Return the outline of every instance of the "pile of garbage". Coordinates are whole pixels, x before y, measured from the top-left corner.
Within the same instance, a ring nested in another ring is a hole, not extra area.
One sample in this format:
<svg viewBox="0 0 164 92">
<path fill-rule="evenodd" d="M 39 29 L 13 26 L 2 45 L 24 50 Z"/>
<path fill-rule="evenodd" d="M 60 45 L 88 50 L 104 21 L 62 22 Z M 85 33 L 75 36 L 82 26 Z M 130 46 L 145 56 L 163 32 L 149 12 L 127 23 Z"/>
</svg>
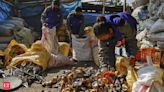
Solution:
<svg viewBox="0 0 164 92">
<path fill-rule="evenodd" d="M 59 76 L 54 77 L 52 80 L 48 81 L 42 83 L 42 86 L 46 87 L 45 86 L 53 88 L 59 88 L 60 90 L 60 92 L 82 92 L 80 91 L 87 92 L 128 92 L 128 86 L 126 80 L 126 76 L 122 75 L 118 75 L 118 73 L 114 71 L 110 70 L 102 72 L 98 69 L 94 69 L 93 67 L 86 67 L 88 68 L 82 67 L 74 67 L 70 70 L 68 70 L 64 72 L 64 73 Z"/>
<path fill-rule="evenodd" d="M 15 76 L 16 77 L 20 79 L 21 81 L 22 79 L 22 85 L 26 87 L 30 87 L 28 86 L 31 85 L 34 81 L 38 81 L 38 83 L 41 83 L 43 80 L 43 78 L 41 74 L 42 74 L 41 72 L 41 68 L 37 65 L 31 62 L 32 63 L 22 63 L 12 67 L 13 68 L 9 69 L 3 71 L 3 70 L 1 71 L 2 75 L 3 78 L 7 78 Z"/>
<path fill-rule="evenodd" d="M 140 30 L 141 32 L 136 36 L 138 37 L 136 37 L 140 44 L 141 49 L 142 48 L 146 48 L 155 47 L 162 49 L 164 48 L 164 25 L 163 27 L 164 23 L 164 1 L 162 0 L 149 0 L 149 4 L 147 1 L 147 4 L 142 6 L 137 7 L 134 11 L 133 14 L 138 11 L 138 16 L 143 18 L 140 20 L 139 21 L 140 25 L 143 25 L 142 31 Z M 142 17 L 145 16 L 144 18 Z"/>
</svg>

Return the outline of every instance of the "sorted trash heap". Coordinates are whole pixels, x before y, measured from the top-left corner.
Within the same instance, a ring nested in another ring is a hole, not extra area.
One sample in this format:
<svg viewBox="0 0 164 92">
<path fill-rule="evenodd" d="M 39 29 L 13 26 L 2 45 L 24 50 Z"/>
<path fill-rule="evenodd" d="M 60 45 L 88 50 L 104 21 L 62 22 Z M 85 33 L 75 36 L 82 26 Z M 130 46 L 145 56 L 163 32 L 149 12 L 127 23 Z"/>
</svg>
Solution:
<svg viewBox="0 0 164 92">
<path fill-rule="evenodd" d="M 42 86 L 53 87 L 51 88 L 56 88 L 60 89 L 60 92 L 94 92 L 128 92 L 128 88 L 126 80 L 126 76 L 121 75 L 117 75 L 117 73 L 113 71 L 106 71 L 102 72 L 98 69 L 94 69 L 93 67 L 86 67 L 88 68 L 80 67 L 73 67 L 72 69 L 65 72 L 62 75 L 54 77 L 52 80 L 48 81 L 42 83 Z"/>
</svg>

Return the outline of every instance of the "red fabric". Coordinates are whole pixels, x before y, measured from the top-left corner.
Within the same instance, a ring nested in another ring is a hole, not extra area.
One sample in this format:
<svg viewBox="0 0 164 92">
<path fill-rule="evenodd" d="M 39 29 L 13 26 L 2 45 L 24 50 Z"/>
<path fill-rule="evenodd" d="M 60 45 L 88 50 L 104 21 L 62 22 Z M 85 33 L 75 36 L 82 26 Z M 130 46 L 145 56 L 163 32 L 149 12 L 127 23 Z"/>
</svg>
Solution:
<svg viewBox="0 0 164 92">
<path fill-rule="evenodd" d="M 117 41 L 117 42 L 116 46 L 119 47 L 124 45 L 125 43 L 125 38 L 120 39 L 122 40 Z"/>
<path fill-rule="evenodd" d="M 143 85 L 142 85 L 139 90 L 138 92 L 148 92 L 148 90 L 149 86 Z"/>
<path fill-rule="evenodd" d="M 108 81 L 108 83 L 114 83 L 114 81 L 112 79 L 113 76 L 115 76 L 115 73 L 112 71 L 106 71 L 102 73 L 102 77 Z"/>
</svg>

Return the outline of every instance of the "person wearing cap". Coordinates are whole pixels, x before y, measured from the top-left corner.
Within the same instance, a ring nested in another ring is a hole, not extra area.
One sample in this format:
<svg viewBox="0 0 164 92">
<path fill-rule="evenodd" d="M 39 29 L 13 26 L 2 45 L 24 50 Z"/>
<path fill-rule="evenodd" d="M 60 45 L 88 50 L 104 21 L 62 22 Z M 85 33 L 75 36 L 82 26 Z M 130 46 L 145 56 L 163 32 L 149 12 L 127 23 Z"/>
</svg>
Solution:
<svg viewBox="0 0 164 92">
<path fill-rule="evenodd" d="M 84 35 L 84 17 L 82 12 L 82 8 L 80 7 L 76 7 L 75 12 L 70 13 L 67 17 L 67 25 L 69 33 L 75 35 L 81 36 Z"/>
<path fill-rule="evenodd" d="M 111 14 L 104 16 L 106 20 L 95 23 L 94 28 L 94 32 L 99 41 L 98 40 L 99 50 L 99 55 L 100 67 L 110 68 L 109 67 L 115 68 L 115 63 L 116 59 L 115 54 L 115 46 L 125 44 L 126 52 L 127 50 L 127 55 L 129 58 L 135 56 L 135 53 L 136 55 L 138 49 L 137 46 L 137 41 L 135 37 L 136 35 L 137 25 L 137 21 L 130 15 L 126 13 L 120 13 L 116 14 Z M 121 41 L 123 43 L 117 43 Z M 126 40 L 121 40 L 124 39 Z"/>
<path fill-rule="evenodd" d="M 51 5 L 46 8 L 43 12 L 41 16 L 41 21 L 43 26 L 42 27 L 42 36 L 41 40 L 43 45 L 49 52 L 54 54 L 58 54 L 59 47 L 57 34 L 56 34 L 60 27 L 63 21 L 63 15 L 59 7 L 60 7 L 60 1 L 58 0 L 53 0 Z"/>
</svg>

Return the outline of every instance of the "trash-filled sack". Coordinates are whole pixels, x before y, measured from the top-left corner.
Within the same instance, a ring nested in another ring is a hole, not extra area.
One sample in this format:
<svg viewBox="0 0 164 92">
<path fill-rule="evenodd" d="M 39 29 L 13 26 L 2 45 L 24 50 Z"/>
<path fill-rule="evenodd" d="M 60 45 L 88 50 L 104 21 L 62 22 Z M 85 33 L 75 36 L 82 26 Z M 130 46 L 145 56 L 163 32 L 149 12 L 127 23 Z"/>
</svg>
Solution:
<svg viewBox="0 0 164 92">
<path fill-rule="evenodd" d="M 70 48 L 70 44 L 66 42 L 59 42 L 59 54 L 61 54 L 65 56 L 68 56 L 69 54 Z"/>
<path fill-rule="evenodd" d="M 164 19 L 164 4 L 163 2 L 161 6 L 160 6 L 158 11 L 157 14 L 161 19 Z"/>
<path fill-rule="evenodd" d="M 33 43 L 30 49 L 24 53 L 17 56 L 13 58 L 12 58 L 11 62 L 7 67 L 7 68 L 11 68 L 16 65 L 22 63 L 26 63 L 31 62 L 35 64 L 40 66 L 41 68 L 42 66 L 42 70 L 45 70 L 47 68 L 50 57 L 50 55 L 48 51 L 43 47 L 40 41 L 35 41 L 37 42 Z"/>
<path fill-rule="evenodd" d="M 132 4 L 133 8 L 134 8 L 147 4 L 149 1 L 150 0 L 133 0 Z"/>
<path fill-rule="evenodd" d="M 159 68 L 155 67 L 151 65 L 146 65 L 148 66 L 145 66 L 138 70 L 137 75 L 138 75 L 138 79 L 133 85 L 133 87 L 132 92 L 163 92 L 163 90 L 161 88 L 163 84 L 163 79 L 162 81 L 163 74 L 163 70 Z M 159 87 L 157 91 L 155 88 L 151 88 L 156 86 L 152 85 L 157 82 L 160 87 Z M 146 91 L 141 91 L 141 90 L 145 90 Z"/>
<path fill-rule="evenodd" d="M 10 23 L 15 25 L 15 29 L 13 30 L 19 30 L 25 26 L 24 23 L 25 25 L 25 21 L 23 19 L 15 17 L 11 17 L 4 21 L 6 23 Z"/>
<path fill-rule="evenodd" d="M 149 34 L 157 33 L 162 32 L 164 32 L 164 19 L 158 19 L 152 26 L 149 32 Z M 164 36 L 164 35 L 163 34 L 163 36 Z"/>
<path fill-rule="evenodd" d="M 14 32 L 15 25 L 8 23 L 2 23 L 4 24 L 0 24 L 0 37 L 6 37 L 14 35 L 13 34 L 13 30 Z"/>
<path fill-rule="evenodd" d="M 152 41 L 160 41 L 164 42 L 164 32 L 157 32 L 159 33 L 147 34 L 147 38 L 151 40 Z"/>
<path fill-rule="evenodd" d="M 68 57 L 65 56 L 60 54 L 56 55 L 55 54 L 51 54 L 50 57 L 49 63 L 48 64 L 48 68 L 57 67 L 69 65 L 73 65 L 76 63 Z"/>
<path fill-rule="evenodd" d="M 24 44 L 28 47 L 30 47 L 34 41 L 34 38 L 32 34 L 32 30 L 25 27 L 23 27 L 18 31 L 14 31 L 14 36 L 17 42 Z"/>
<path fill-rule="evenodd" d="M 164 49 L 164 42 L 158 41 L 157 42 L 157 47 L 161 49 Z"/>
<path fill-rule="evenodd" d="M 139 41 L 140 41 L 144 38 L 145 38 L 146 35 L 148 31 L 145 27 L 145 29 L 136 35 L 136 39 Z"/>
<path fill-rule="evenodd" d="M 151 19 L 146 19 L 148 20 L 145 20 L 143 24 L 144 24 L 145 28 L 148 28 L 146 29 L 150 30 L 152 26 L 155 22 L 155 21 Z"/>
<path fill-rule="evenodd" d="M 148 13 L 147 8 L 146 10 L 147 5 L 142 5 L 144 6 L 140 6 L 133 10 L 132 14 L 131 14 L 137 21 L 146 20 L 148 17 Z"/>
<path fill-rule="evenodd" d="M 148 39 L 144 38 L 144 40 L 143 38 L 141 42 L 140 40 L 141 47 L 140 45 L 140 49 L 145 48 L 153 48 L 156 44 L 156 42 L 150 41 Z"/>
<path fill-rule="evenodd" d="M 45 48 L 46 48 L 49 53 L 58 54 L 59 50 L 59 46 L 58 39 L 56 33 L 56 28 L 55 27 L 51 29 L 48 28 L 44 26 L 42 28 L 42 35 L 41 42 L 44 47 Z"/>
<path fill-rule="evenodd" d="M 91 49 L 89 41 L 89 38 L 88 37 L 82 38 L 80 38 L 75 35 L 71 35 L 72 37 L 72 45 L 73 55 L 73 59 L 80 61 L 88 61 L 92 60 Z"/>
<path fill-rule="evenodd" d="M 99 53 L 98 42 L 98 40 L 95 35 L 93 31 L 93 27 L 89 26 L 87 28 L 86 26 L 84 30 L 86 34 L 89 39 L 89 43 L 91 47 L 91 52 L 93 60 L 98 67 L 100 65 L 98 53 Z"/>
<path fill-rule="evenodd" d="M 148 9 L 150 16 L 153 16 L 157 14 L 158 10 L 162 0 L 150 0 L 149 3 Z"/>
<path fill-rule="evenodd" d="M 11 60 L 11 59 L 17 56 L 26 52 L 27 52 L 28 48 L 23 44 L 18 43 L 14 40 L 11 40 L 11 41 L 8 45 L 4 52 L 5 56 L 5 61 L 7 66 L 10 62 Z"/>
</svg>

